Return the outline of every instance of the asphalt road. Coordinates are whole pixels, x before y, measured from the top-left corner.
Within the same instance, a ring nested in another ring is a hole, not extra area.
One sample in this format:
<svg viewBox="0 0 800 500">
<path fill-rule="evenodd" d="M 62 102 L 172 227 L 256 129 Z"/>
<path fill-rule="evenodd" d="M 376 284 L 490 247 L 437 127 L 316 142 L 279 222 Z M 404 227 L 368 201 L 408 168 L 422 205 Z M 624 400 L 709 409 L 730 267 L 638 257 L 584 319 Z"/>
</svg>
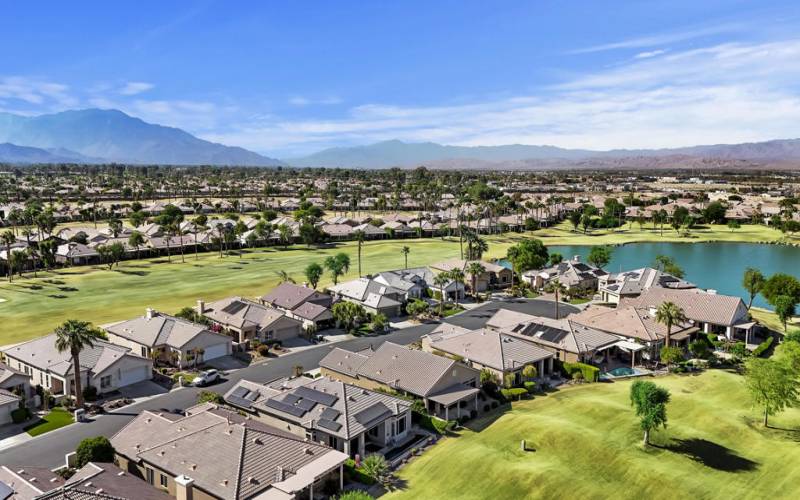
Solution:
<svg viewBox="0 0 800 500">
<path fill-rule="evenodd" d="M 91 422 L 67 426 L 10 448 L 0 451 L 0 464 L 15 466 L 41 466 L 53 468 L 64 464 L 65 454 L 75 450 L 79 442 L 84 438 L 102 435 L 109 437 L 113 435 L 143 410 L 184 409 L 195 404 L 200 389 L 189 387 L 177 390 L 122 408 L 116 412 L 98 416 Z M 333 344 L 323 344 L 236 371 L 230 374 L 220 383 L 207 388 L 223 394 L 241 378 L 259 382 L 266 382 L 290 374 L 293 366 L 300 365 L 306 370 L 317 368 L 321 359 L 335 347 L 351 350 L 359 350 L 370 346 L 376 348 L 385 341 L 408 345 L 434 329 L 438 323 L 432 322 L 396 331 L 383 336 L 359 338 Z M 554 310 L 552 301 L 521 299 L 490 302 L 471 310 L 445 320 L 445 322 L 471 329 L 481 328 L 500 307 L 530 314 L 553 316 Z M 562 316 L 578 310 L 567 305 L 559 305 L 559 311 Z"/>
</svg>

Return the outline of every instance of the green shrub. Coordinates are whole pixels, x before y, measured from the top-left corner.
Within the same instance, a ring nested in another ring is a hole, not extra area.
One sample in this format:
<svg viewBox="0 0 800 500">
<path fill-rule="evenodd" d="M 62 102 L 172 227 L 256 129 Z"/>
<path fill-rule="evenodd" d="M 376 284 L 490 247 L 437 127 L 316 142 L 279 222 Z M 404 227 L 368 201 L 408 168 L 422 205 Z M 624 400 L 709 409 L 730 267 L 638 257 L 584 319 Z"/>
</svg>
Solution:
<svg viewBox="0 0 800 500">
<path fill-rule="evenodd" d="M 367 485 L 371 485 L 375 483 L 375 480 L 360 469 L 356 467 L 354 459 L 348 459 L 344 465 L 344 469 L 345 473 L 349 480 L 361 483 Z"/>
<path fill-rule="evenodd" d="M 525 388 L 511 388 L 509 389 L 502 389 L 501 392 L 504 398 L 510 401 L 516 400 L 521 398 L 521 396 L 528 394 L 528 390 Z"/>
<path fill-rule="evenodd" d="M 76 450 L 77 467 L 81 468 L 89 462 L 102 462 L 109 463 L 113 462 L 115 451 L 109 440 L 104 435 L 91 438 L 86 438 L 80 442 Z"/>
<path fill-rule="evenodd" d="M 98 392 L 96 387 L 91 385 L 87 385 L 82 391 L 84 399 L 87 401 L 96 401 Z"/>
<path fill-rule="evenodd" d="M 257 352 L 260 356 L 264 357 L 268 356 L 270 348 L 269 345 L 264 344 L 260 344 L 257 348 Z"/>
<path fill-rule="evenodd" d="M 412 416 L 419 427 L 438 434 L 444 434 L 455 426 L 455 421 L 447 421 L 427 414 L 423 414 L 414 412 Z"/>
<path fill-rule="evenodd" d="M 528 393 L 533 394 L 537 391 L 537 386 L 536 382 L 528 381 L 524 382 L 524 386 Z"/>
<path fill-rule="evenodd" d="M 223 397 L 219 394 L 213 391 L 203 390 L 198 395 L 197 399 L 197 403 L 200 404 L 207 402 L 217 404 L 223 404 L 224 402 Z"/>
<path fill-rule="evenodd" d="M 774 338 L 770 336 L 765 341 L 760 344 L 752 351 L 752 356 L 757 357 L 767 351 L 772 344 Z"/>
<path fill-rule="evenodd" d="M 583 379 L 590 382 L 598 382 L 600 371 L 597 367 L 583 363 L 575 362 L 577 363 L 562 362 L 562 370 L 568 378 L 575 379 L 574 375 L 576 372 L 580 372 Z"/>
<path fill-rule="evenodd" d="M 29 419 L 31 415 L 30 410 L 26 407 L 18 408 L 11 411 L 11 415 L 13 423 L 17 424 L 25 421 Z"/>
</svg>

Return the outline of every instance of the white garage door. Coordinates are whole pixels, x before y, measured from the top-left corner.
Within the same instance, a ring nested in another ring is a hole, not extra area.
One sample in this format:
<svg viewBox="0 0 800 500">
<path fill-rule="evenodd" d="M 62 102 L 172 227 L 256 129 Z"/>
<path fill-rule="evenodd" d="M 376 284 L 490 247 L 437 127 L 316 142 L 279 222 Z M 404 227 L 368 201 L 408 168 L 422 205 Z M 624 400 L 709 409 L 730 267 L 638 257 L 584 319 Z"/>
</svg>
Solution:
<svg viewBox="0 0 800 500">
<path fill-rule="evenodd" d="M 203 356 L 203 360 L 207 361 L 218 358 L 224 356 L 228 354 L 227 347 L 228 343 L 222 343 L 216 345 L 210 346 L 205 348 Z"/>
<path fill-rule="evenodd" d="M 136 367 L 126 370 L 121 373 L 120 382 L 120 387 L 122 387 L 139 382 L 149 379 L 149 366 L 143 366 L 139 367 Z"/>
</svg>

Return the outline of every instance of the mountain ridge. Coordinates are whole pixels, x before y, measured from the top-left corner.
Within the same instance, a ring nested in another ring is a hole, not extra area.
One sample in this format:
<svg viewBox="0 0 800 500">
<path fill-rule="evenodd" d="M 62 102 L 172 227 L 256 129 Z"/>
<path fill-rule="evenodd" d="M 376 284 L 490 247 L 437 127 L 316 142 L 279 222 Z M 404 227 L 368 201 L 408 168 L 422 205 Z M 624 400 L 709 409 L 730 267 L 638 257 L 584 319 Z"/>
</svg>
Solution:
<svg viewBox="0 0 800 500">
<path fill-rule="evenodd" d="M 0 113 L 0 143 L 10 143 L 18 146 L 44 149 L 63 148 L 99 161 L 144 164 L 204 165 L 276 166 L 284 164 L 279 160 L 267 157 L 239 147 L 228 146 L 203 140 L 178 128 L 149 123 L 118 110 L 89 109 L 71 110 L 29 117 L 7 113 Z"/>
</svg>

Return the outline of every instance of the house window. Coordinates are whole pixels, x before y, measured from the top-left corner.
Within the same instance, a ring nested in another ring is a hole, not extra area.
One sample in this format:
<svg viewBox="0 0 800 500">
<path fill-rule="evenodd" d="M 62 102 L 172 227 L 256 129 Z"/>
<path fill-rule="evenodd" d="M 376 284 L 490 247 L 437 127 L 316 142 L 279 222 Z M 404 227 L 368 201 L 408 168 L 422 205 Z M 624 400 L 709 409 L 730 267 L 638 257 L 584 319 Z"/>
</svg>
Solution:
<svg viewBox="0 0 800 500">
<path fill-rule="evenodd" d="M 101 377 L 100 383 L 101 389 L 105 389 L 111 386 L 111 382 L 112 378 L 111 375 L 109 375 Z"/>
<path fill-rule="evenodd" d="M 165 488 L 169 487 L 168 486 L 168 477 L 164 474 L 160 474 L 160 485 Z"/>
<path fill-rule="evenodd" d="M 146 479 L 149 484 L 153 485 L 154 483 L 154 470 L 149 468 L 145 468 L 146 474 Z"/>
<path fill-rule="evenodd" d="M 401 434 L 405 432 L 406 428 L 406 416 L 404 413 L 397 421 L 397 434 Z"/>
<path fill-rule="evenodd" d="M 147 357 L 147 347 L 143 346 L 141 346 L 141 356 L 143 357 Z"/>
</svg>

